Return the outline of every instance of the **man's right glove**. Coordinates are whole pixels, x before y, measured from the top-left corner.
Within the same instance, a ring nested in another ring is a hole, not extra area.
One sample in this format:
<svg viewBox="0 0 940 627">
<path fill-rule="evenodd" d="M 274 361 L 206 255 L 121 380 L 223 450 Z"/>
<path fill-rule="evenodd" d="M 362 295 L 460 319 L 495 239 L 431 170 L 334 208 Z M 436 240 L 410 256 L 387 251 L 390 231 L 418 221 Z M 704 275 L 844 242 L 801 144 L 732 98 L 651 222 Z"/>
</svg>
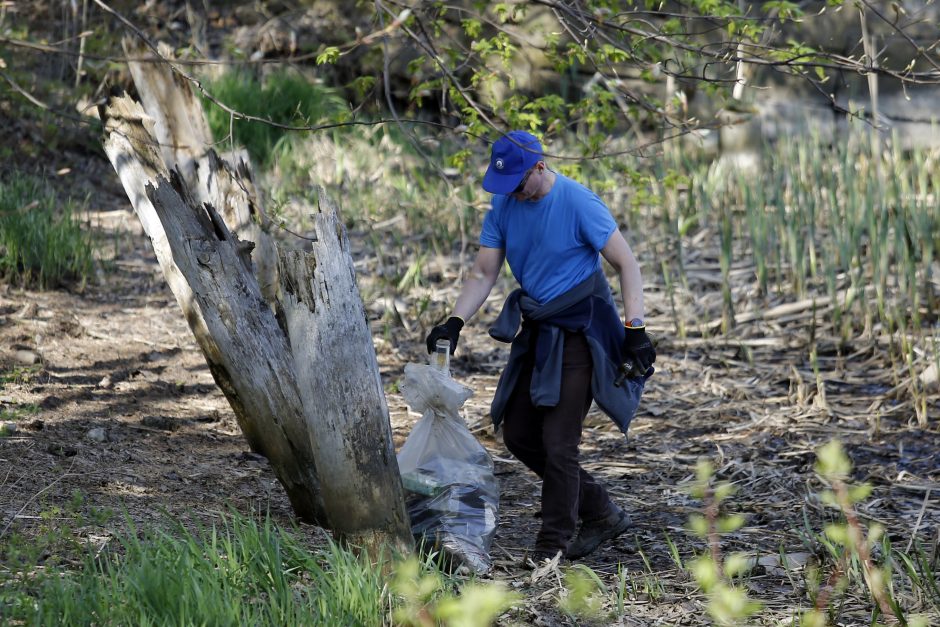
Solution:
<svg viewBox="0 0 940 627">
<path fill-rule="evenodd" d="M 460 332 L 465 323 L 461 318 L 452 315 L 445 323 L 433 327 L 426 339 L 427 349 L 429 354 L 435 352 L 437 341 L 441 339 L 448 339 L 450 342 L 450 353 L 454 354 L 458 341 Z"/>
<path fill-rule="evenodd" d="M 647 373 L 649 369 L 655 361 L 656 355 L 652 342 L 646 332 L 645 325 L 640 321 L 634 320 L 625 327 L 624 353 L 625 360 L 633 364 L 631 376 L 641 376 Z"/>
</svg>

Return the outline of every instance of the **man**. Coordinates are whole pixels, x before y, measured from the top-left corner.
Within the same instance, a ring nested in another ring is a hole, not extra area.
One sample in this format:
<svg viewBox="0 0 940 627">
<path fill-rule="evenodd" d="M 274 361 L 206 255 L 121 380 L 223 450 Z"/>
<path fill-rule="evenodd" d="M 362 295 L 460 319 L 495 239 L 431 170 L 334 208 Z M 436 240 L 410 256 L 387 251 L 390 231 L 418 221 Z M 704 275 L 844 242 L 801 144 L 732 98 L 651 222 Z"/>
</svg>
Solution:
<svg viewBox="0 0 940 627">
<path fill-rule="evenodd" d="M 655 351 L 645 331 L 642 280 L 637 261 L 604 203 L 589 189 L 547 167 L 541 145 L 532 134 L 514 130 L 494 143 L 482 187 L 493 194 L 492 208 L 484 218 L 478 255 L 447 322 L 433 328 L 426 339 L 429 353 L 439 339 L 449 339 L 453 354 L 465 321 L 475 314 L 492 290 L 505 258 L 521 288 L 510 294 L 490 334 L 496 339 L 512 343 L 509 359 L 499 381 L 490 410 L 495 426 L 504 430 L 503 438 L 508 450 L 542 479 L 542 522 L 532 555 L 538 561 L 555 557 L 559 552 L 573 560 L 593 552 L 601 543 L 623 534 L 631 525 L 628 515 L 610 500 L 605 488 L 579 466 L 578 455 L 583 422 L 593 399 L 625 432 L 636 410 L 646 379 L 652 374 Z M 601 256 L 618 272 L 626 323 L 622 323 L 600 265 Z"/>
</svg>

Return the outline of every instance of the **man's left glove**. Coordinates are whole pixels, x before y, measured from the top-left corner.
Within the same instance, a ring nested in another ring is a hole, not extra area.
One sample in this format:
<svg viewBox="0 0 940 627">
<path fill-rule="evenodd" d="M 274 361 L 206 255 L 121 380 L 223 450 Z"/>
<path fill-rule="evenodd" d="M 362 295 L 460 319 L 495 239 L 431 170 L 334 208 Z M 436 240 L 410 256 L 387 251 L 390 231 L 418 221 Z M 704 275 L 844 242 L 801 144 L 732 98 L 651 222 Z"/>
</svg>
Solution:
<svg viewBox="0 0 940 627">
<path fill-rule="evenodd" d="M 465 323 L 460 317 L 452 316 L 443 324 L 433 327 L 426 339 L 427 348 L 429 355 L 435 351 L 437 341 L 441 339 L 448 339 L 450 342 L 450 353 L 454 354 L 458 341 L 461 330 Z"/>
<path fill-rule="evenodd" d="M 625 360 L 633 364 L 631 376 L 641 376 L 646 374 L 656 359 L 656 354 L 651 340 L 647 334 L 645 325 L 634 325 L 635 320 L 625 327 L 624 352 Z"/>
</svg>

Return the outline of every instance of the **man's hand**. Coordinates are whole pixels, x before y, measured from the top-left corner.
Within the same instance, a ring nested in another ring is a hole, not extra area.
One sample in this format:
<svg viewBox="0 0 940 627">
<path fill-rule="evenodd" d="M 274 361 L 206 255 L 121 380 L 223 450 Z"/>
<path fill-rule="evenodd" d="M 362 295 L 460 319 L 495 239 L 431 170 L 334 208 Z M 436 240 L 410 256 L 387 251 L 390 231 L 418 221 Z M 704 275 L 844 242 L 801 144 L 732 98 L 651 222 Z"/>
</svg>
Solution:
<svg viewBox="0 0 940 627">
<path fill-rule="evenodd" d="M 427 348 L 429 355 L 435 351 L 437 341 L 441 339 L 448 339 L 450 342 L 450 353 L 454 354 L 458 341 L 460 332 L 464 325 L 464 321 L 458 317 L 452 316 L 443 324 L 433 327 L 426 339 Z"/>
<path fill-rule="evenodd" d="M 655 361 L 656 355 L 652 342 L 647 334 L 644 326 L 631 327 L 626 325 L 625 330 L 624 351 L 625 361 L 630 361 L 633 365 L 632 371 L 636 373 L 640 376 L 645 375 Z"/>
</svg>

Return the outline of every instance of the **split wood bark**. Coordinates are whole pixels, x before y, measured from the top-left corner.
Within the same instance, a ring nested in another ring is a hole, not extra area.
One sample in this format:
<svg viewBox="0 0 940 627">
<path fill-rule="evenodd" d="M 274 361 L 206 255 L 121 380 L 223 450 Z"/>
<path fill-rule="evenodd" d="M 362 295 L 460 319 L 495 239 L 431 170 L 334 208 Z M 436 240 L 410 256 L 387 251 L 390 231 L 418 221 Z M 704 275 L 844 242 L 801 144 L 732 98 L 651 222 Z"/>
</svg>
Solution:
<svg viewBox="0 0 940 627">
<path fill-rule="evenodd" d="M 266 301 L 273 304 L 277 283 L 277 256 L 273 239 L 268 232 L 270 225 L 255 189 L 246 155 L 232 155 L 230 162 L 223 159 L 210 147 L 213 143 L 208 121 L 199 96 L 187 80 L 169 66 L 175 58 L 170 46 L 162 42 L 157 45 L 159 56 L 138 39 L 125 38 L 122 43 L 126 56 L 130 59 L 129 68 L 144 109 L 153 120 L 153 133 L 164 162 L 169 170 L 178 170 L 187 188 L 197 201 L 211 204 L 221 215 L 229 229 L 241 239 L 256 244 L 252 256 L 256 276 Z"/>
<path fill-rule="evenodd" d="M 164 216 L 160 215 L 146 186 L 153 185 L 165 195 L 169 174 L 153 138 L 152 121 L 139 104 L 127 97 L 113 98 L 100 114 L 105 124 L 104 148 L 123 185 L 152 244 L 159 263 L 215 379 L 228 400 L 251 448 L 267 457 L 300 518 L 321 524 L 326 518 L 298 389 L 293 379 L 293 362 L 289 347 L 270 309 L 261 304 L 260 290 L 255 300 L 256 281 L 244 278 L 248 270 L 237 238 L 230 237 L 214 246 L 204 223 L 200 223 L 192 243 L 204 248 L 196 253 L 208 273 L 224 261 L 212 248 L 225 250 L 224 264 L 215 283 L 205 281 L 169 236 L 180 237 L 178 229 L 167 233 Z M 167 200 L 182 213 L 191 213 L 178 198 Z"/>
<path fill-rule="evenodd" d="M 378 367 L 342 224 L 331 207 L 325 203 L 316 217 L 318 239 L 311 254 L 291 250 L 280 255 L 284 279 L 280 282 L 279 320 L 265 302 L 250 269 L 249 246 L 232 233 L 211 204 L 198 202 L 179 175 L 169 174 L 152 137 L 150 120 L 138 104 L 124 97 L 112 99 L 101 113 L 105 124 L 105 148 L 157 252 L 157 257 L 216 380 L 232 406 L 240 426 L 253 449 L 268 457 L 296 512 L 304 519 L 323 525 L 351 543 L 371 549 L 387 542 L 403 550 L 411 547 L 411 537 Z"/>
<path fill-rule="evenodd" d="M 280 251 L 279 258 L 280 291 L 278 296 L 295 362 L 295 372 L 304 406 L 313 409 L 317 426 L 316 435 L 312 443 L 318 467 L 329 471 L 329 480 L 321 485 L 330 528 L 356 528 L 354 543 L 360 546 L 377 547 L 383 539 L 368 528 L 411 530 L 404 504 L 404 495 L 389 427 L 389 416 L 365 309 L 358 291 L 350 248 L 345 229 L 324 190 L 319 189 L 319 210 L 312 215 L 316 238 L 310 253 L 294 250 Z M 318 356 L 329 355 L 334 368 L 326 369 Z"/>
</svg>

